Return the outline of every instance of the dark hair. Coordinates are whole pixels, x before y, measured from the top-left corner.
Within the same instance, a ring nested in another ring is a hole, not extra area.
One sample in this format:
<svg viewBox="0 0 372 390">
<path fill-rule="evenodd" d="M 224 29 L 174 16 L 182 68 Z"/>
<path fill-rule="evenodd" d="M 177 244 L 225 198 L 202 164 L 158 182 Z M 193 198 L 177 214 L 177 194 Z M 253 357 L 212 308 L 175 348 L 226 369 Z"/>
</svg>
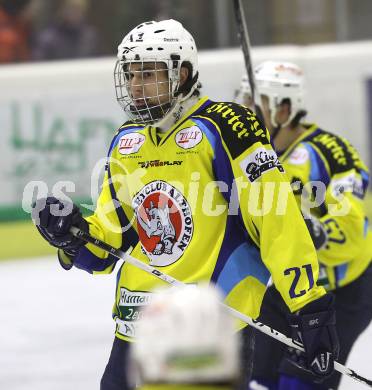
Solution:
<svg viewBox="0 0 372 390">
<path fill-rule="evenodd" d="M 180 94 L 187 95 L 190 91 L 194 84 L 197 83 L 197 87 L 194 92 L 192 96 L 199 96 L 200 94 L 199 88 L 200 89 L 202 84 L 198 83 L 198 77 L 199 75 L 198 71 L 194 76 L 195 77 L 192 76 L 193 72 L 193 68 L 192 64 L 188 61 L 184 61 L 181 65 L 181 67 L 185 67 L 188 71 L 188 75 L 187 79 L 184 84 L 180 87 L 179 86 L 178 90 L 175 94 L 176 97 Z"/>
<path fill-rule="evenodd" d="M 289 124 L 289 126 L 293 129 L 297 127 L 300 123 L 303 118 L 307 115 L 307 111 L 305 110 L 299 110 L 295 115 Z M 284 98 L 283 100 L 282 98 L 281 104 L 285 104 L 289 106 L 291 110 L 291 100 L 288 98 Z"/>
</svg>

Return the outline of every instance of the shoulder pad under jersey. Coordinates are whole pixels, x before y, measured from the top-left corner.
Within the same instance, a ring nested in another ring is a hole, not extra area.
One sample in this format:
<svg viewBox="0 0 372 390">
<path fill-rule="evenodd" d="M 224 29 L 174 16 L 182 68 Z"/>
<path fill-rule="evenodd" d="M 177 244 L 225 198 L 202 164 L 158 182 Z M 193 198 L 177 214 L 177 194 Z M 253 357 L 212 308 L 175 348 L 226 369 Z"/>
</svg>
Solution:
<svg viewBox="0 0 372 390">
<path fill-rule="evenodd" d="M 309 136 L 304 141 L 314 145 L 320 152 L 329 165 L 330 171 L 331 176 L 335 174 L 345 172 L 350 170 L 354 168 L 353 160 L 350 152 L 348 146 L 341 137 L 321 129 L 318 129 Z"/>
<path fill-rule="evenodd" d="M 262 144 L 270 144 L 268 133 L 266 129 L 253 112 L 247 108 L 236 103 L 230 102 L 211 102 L 211 104 L 207 106 L 201 111 L 198 112 L 198 115 L 207 119 L 216 124 L 221 134 L 222 138 L 228 149 L 233 159 L 237 157 L 254 144 L 258 142 Z"/>
</svg>

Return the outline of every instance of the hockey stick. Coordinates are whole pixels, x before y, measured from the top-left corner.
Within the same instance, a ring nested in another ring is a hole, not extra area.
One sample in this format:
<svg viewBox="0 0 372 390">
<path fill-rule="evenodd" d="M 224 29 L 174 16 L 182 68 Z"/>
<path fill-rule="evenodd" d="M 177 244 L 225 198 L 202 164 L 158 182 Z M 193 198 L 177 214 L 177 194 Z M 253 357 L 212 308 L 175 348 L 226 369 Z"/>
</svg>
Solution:
<svg viewBox="0 0 372 390">
<path fill-rule="evenodd" d="M 255 112 L 259 118 L 264 125 L 264 119 L 261 108 L 257 103 L 261 100 L 257 98 L 257 94 L 256 83 L 253 68 L 251 56 L 251 47 L 246 22 L 243 5 L 241 0 L 233 0 L 235 20 L 237 25 L 237 29 L 238 39 L 240 42 L 242 48 L 248 79 L 251 91 L 253 105 L 255 109 Z"/>
<path fill-rule="evenodd" d="M 161 280 L 173 286 L 184 286 L 184 283 L 162 272 L 150 265 L 146 264 L 124 252 L 111 246 L 104 242 L 91 236 L 87 233 L 75 227 L 71 227 L 70 232 L 75 236 L 88 243 L 90 243 L 103 250 L 111 254 L 117 258 L 123 260 L 136 267 L 141 269 L 146 272 L 155 276 Z M 264 333 L 285 344 L 290 347 L 295 348 L 301 351 L 304 351 L 303 345 L 291 339 L 274 329 L 258 321 L 256 321 L 231 307 L 221 302 L 222 306 L 235 317 L 250 325 Z M 354 371 L 337 362 L 334 362 L 334 369 L 343 374 L 372 387 L 372 381 L 361 376 Z"/>
</svg>

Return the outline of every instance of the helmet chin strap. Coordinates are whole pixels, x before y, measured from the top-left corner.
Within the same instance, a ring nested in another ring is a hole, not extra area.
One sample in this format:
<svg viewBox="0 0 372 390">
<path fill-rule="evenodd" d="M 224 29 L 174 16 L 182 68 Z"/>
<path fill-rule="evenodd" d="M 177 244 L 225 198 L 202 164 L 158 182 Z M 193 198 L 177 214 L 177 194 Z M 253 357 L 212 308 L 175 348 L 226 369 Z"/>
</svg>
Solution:
<svg viewBox="0 0 372 390">
<path fill-rule="evenodd" d="M 173 106 L 165 116 L 152 124 L 152 126 L 159 128 L 161 132 L 165 132 L 169 130 L 169 128 L 173 126 L 182 116 L 185 112 L 195 104 L 197 103 L 198 97 L 192 97 L 190 92 L 187 96 L 178 96 Z"/>
<path fill-rule="evenodd" d="M 275 139 L 278 135 L 282 127 L 282 125 L 277 123 L 275 117 L 276 119 L 276 109 L 272 108 L 270 110 L 270 116 L 271 124 L 273 124 L 274 125 L 272 133 L 270 137 L 272 142 L 274 142 Z"/>
<path fill-rule="evenodd" d="M 189 93 L 184 96 L 180 94 L 176 97 L 172 107 L 164 116 L 157 121 L 151 125 L 158 128 L 163 132 L 167 131 L 174 124 L 178 121 L 185 112 L 195 104 L 198 98 L 193 99 L 192 96 L 195 90 L 198 86 L 196 79 L 195 82 L 189 92 Z"/>
<path fill-rule="evenodd" d="M 145 108 L 136 109 L 132 104 L 130 107 L 130 111 L 131 111 L 133 115 L 138 115 L 141 119 L 146 121 L 147 123 L 159 120 L 162 118 L 163 112 L 164 110 L 168 111 L 170 108 L 170 103 L 165 103 L 161 106 L 148 106 Z"/>
</svg>

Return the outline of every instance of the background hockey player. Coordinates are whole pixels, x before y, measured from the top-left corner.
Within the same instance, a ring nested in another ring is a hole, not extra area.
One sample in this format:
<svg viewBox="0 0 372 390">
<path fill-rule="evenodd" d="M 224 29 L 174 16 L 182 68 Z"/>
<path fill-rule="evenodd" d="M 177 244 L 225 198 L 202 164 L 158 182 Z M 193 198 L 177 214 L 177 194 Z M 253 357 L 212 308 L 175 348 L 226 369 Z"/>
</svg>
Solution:
<svg viewBox="0 0 372 390">
<path fill-rule="evenodd" d="M 314 247 L 292 193 L 287 200 L 286 212 L 277 215 L 281 184 L 288 184 L 265 130 L 251 111 L 235 103 L 214 102 L 205 97 L 199 98 L 197 50 L 193 37 L 177 21 L 167 20 L 159 22 L 146 22 L 136 27 L 125 36 L 119 47 L 115 75 L 116 96 L 130 120 L 119 129 L 109 148 L 106 172 L 95 214 L 87 219 L 82 218 L 78 207 L 51 197 L 37 201 L 32 216 L 40 232 L 49 243 L 59 248 L 59 260 L 66 269 L 74 266 L 92 273 L 111 273 L 117 261 L 105 252 L 81 241 L 70 234 L 69 228 L 75 225 L 113 246 L 125 250 L 133 246 L 132 255 L 187 283 L 210 281 L 222 289 L 227 304 L 254 318 L 258 316 L 262 299 L 270 276 L 292 312 L 300 310 L 300 315 L 294 315 L 292 321 L 297 323 L 304 339 L 309 367 L 322 377 L 331 371 L 338 344 L 334 328 L 334 316 L 331 296 L 325 294 L 325 290 L 314 283 L 318 276 L 318 264 Z M 165 283 L 125 262 L 119 269 L 113 315 L 117 324 L 113 348 L 101 384 L 102 390 L 121 389 L 126 380 L 123 368 L 127 359 L 129 342 L 135 335 L 141 308 L 151 300 L 153 289 Z M 246 381 L 250 375 L 251 341 L 246 337 L 247 345 L 243 349 L 246 356 Z M 275 190 L 268 199 L 256 190 L 273 183 Z M 323 319 L 309 328 L 302 327 L 305 318 L 317 318 Z M 328 353 L 330 358 L 325 366 L 318 369 L 316 362 Z"/>
<path fill-rule="evenodd" d="M 131 369 L 128 376 L 136 377 L 132 374 L 138 373 L 139 389 L 153 390 L 183 389 L 186 385 L 189 390 L 213 389 L 220 390 L 233 389 L 241 372 L 240 363 L 240 334 L 235 332 L 234 322 L 233 318 L 219 303 L 223 298 L 219 291 L 211 285 L 201 285 L 196 288 L 195 286 L 179 287 L 157 293 L 152 301 L 143 312 L 143 316 L 138 325 L 137 342 L 132 344 L 130 364 Z"/>
<path fill-rule="evenodd" d="M 255 69 L 255 74 L 258 92 L 262 99 L 262 108 L 266 124 L 271 134 L 271 140 L 289 179 L 299 205 L 302 209 L 320 261 L 320 273 L 318 283 L 334 293 L 336 300 L 337 329 L 340 340 L 340 362 L 344 364 L 352 346 L 360 334 L 368 325 L 372 317 L 372 304 L 370 299 L 372 292 L 372 270 L 370 263 L 372 256 L 372 235 L 368 228 L 368 221 L 364 213 L 363 202 L 369 179 L 368 170 L 355 149 L 346 139 L 321 129 L 315 124 L 305 123 L 306 107 L 304 103 L 304 78 L 302 69 L 293 63 L 268 61 L 261 64 Z M 298 368 L 302 363 L 302 357 L 296 354 L 292 354 L 292 362 L 284 358 L 284 347 L 257 333 L 254 363 L 254 381 L 251 388 L 255 390 L 257 384 L 265 385 L 267 389 L 336 389 L 340 381 L 340 374 L 335 372 L 321 384 L 315 384 L 316 378 L 309 372 Z M 285 334 L 289 332 L 286 317 L 288 309 L 273 285 L 267 290 L 261 312 L 261 321 L 269 324 Z M 251 105 L 250 90 L 246 76 L 243 76 L 238 98 L 246 104 Z"/>
</svg>

